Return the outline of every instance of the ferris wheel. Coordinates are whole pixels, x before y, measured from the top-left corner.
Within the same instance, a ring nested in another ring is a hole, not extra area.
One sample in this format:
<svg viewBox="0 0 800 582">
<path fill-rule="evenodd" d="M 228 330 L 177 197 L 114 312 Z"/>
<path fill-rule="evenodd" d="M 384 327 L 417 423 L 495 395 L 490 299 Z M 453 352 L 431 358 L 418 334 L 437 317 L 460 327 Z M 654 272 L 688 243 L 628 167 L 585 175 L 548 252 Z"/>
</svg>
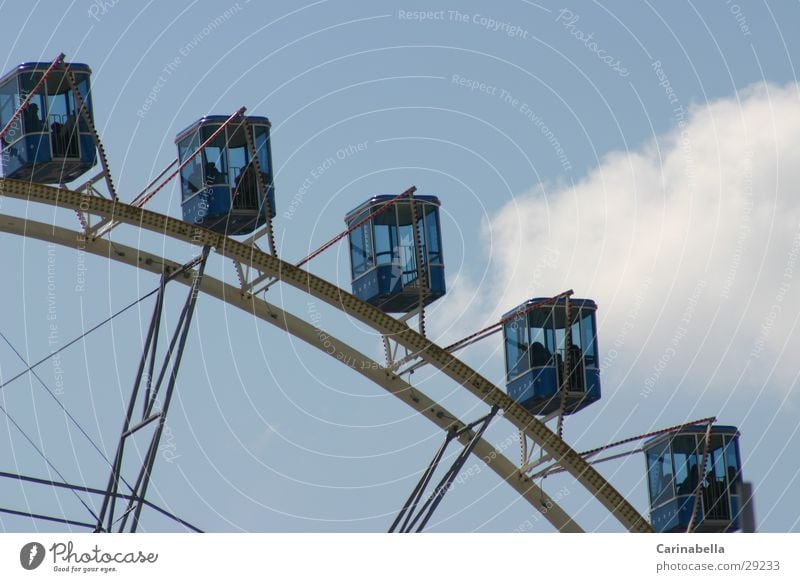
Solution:
<svg viewBox="0 0 800 582">
<path fill-rule="evenodd" d="M 413 186 L 398 194 L 373 196 L 345 216 L 346 229 L 300 261 L 290 262 L 278 256 L 273 228 L 277 209 L 268 118 L 246 115 L 245 107 L 228 116 L 204 116 L 176 136 L 177 156 L 142 192 L 126 203 L 118 195 L 93 116 L 89 67 L 58 56 L 52 63 L 24 63 L 0 79 L 0 120 L 2 144 L 0 195 L 75 212 L 73 224 L 46 224 L 20 216 L 0 214 L 0 231 L 76 249 L 158 276 L 158 287 L 135 302 L 156 298 L 126 410 L 120 411 L 121 427 L 105 484 L 75 484 L 1 470 L 0 477 L 66 489 L 103 500 L 97 512 L 80 498 L 90 520 L 3 507 L 0 511 L 100 531 L 136 532 L 145 507 L 158 511 L 194 532 L 202 528 L 162 509 L 147 498 L 171 402 L 180 386 L 180 368 L 199 293 L 213 297 L 297 338 L 383 389 L 443 430 L 441 444 L 388 531 L 422 531 L 471 454 L 484 463 L 559 532 L 581 532 L 581 525 L 536 483 L 542 476 L 567 472 L 629 532 L 745 530 L 750 496 L 742 477 L 737 428 L 716 424 L 713 417 L 687 422 L 578 453 L 563 438 L 564 420 L 602 398 L 594 300 L 573 298 L 571 289 L 553 297 L 534 298 L 507 312 L 499 321 L 448 346 L 439 346 L 426 336 L 426 307 L 447 293 L 438 197 L 418 194 Z M 373 330 L 380 339 L 386 360 L 378 362 L 306 318 L 292 314 L 270 301 L 269 289 L 277 284 L 325 303 Z M 641 451 L 645 452 L 651 513 L 649 522 L 597 470 L 594 464 Z M 411 373 L 425 366 L 479 399 L 486 411 L 476 418 L 460 418 L 413 384 Z M 457 351 L 502 332 L 506 363 L 505 391 L 456 356 Z M 110 233 L 117 228 L 150 232 L 195 247 L 195 257 L 187 262 L 169 254 L 168 243 L 162 256 L 111 240 Z M 347 245 L 353 282 L 350 293 L 303 268 L 340 241 Z M 145 205 L 174 178 L 180 181 L 182 220 L 146 209 Z M 514 461 L 485 437 L 489 423 L 509 423 L 519 432 L 521 457 Z M 180 285 L 188 288 L 167 345 L 158 346 L 166 314 L 165 293 Z M 238 277 L 238 286 L 213 277 L 205 269 L 210 261 L 232 262 Z M 133 436 L 149 435 L 149 447 L 133 472 L 126 447 Z M 640 448 L 604 457 L 600 453 L 646 440 Z M 0 390 L 51 357 L 50 353 L 13 378 L 3 380 Z M 442 463 L 448 447 L 460 448 L 449 468 Z M 99 163 L 100 171 L 79 185 L 67 188 Z"/>
</svg>

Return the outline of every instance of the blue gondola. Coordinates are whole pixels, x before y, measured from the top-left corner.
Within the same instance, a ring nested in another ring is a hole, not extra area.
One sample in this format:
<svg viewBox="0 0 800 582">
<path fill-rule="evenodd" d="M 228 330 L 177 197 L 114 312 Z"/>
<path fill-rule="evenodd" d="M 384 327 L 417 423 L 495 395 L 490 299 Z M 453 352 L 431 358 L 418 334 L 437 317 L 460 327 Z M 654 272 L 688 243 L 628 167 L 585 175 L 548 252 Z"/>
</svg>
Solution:
<svg viewBox="0 0 800 582">
<path fill-rule="evenodd" d="M 654 438 L 646 442 L 643 447 L 645 453 L 649 486 L 650 512 L 652 527 L 658 532 L 686 532 L 691 519 L 705 446 L 707 425 L 697 425 L 684 428 L 672 433 Z M 710 446 L 706 458 L 705 478 L 701 486 L 695 531 L 702 532 L 731 532 L 741 528 L 741 502 L 738 485 L 742 480 L 738 430 L 732 426 L 712 426 Z"/>
<path fill-rule="evenodd" d="M 563 414 L 571 414 L 600 399 L 601 395 L 596 332 L 596 304 L 590 299 L 570 299 L 568 320 L 566 298 L 531 309 L 532 304 L 547 301 L 547 298 L 534 298 L 503 315 L 507 378 L 506 383 L 508 395 L 534 414 L 545 415 L 558 411 L 562 401 L 560 390 L 567 380 Z M 567 328 L 571 337 L 570 348 L 566 350 Z"/>
<path fill-rule="evenodd" d="M 406 313 L 418 307 L 420 296 L 419 277 L 420 271 L 426 280 L 424 290 L 424 305 L 429 304 L 446 294 L 439 213 L 440 201 L 436 196 L 414 196 L 422 245 L 421 249 L 423 271 L 417 269 L 416 235 L 412 215 L 411 201 L 405 198 L 401 199 L 351 232 L 349 240 L 351 260 L 353 294 L 388 313 Z M 379 195 L 373 197 L 347 214 L 345 220 L 349 229 L 394 197 L 387 195 Z"/>
<path fill-rule="evenodd" d="M 240 121 L 235 119 L 181 171 L 182 209 L 184 221 L 230 235 L 246 235 L 266 223 L 266 206 L 248 144 L 246 131 L 250 132 L 257 154 L 257 159 L 266 191 L 270 216 L 274 217 L 276 212 L 270 141 L 270 121 L 265 117 L 246 116 Z M 178 134 L 175 140 L 178 148 L 180 164 L 184 163 L 229 118 L 222 116 L 205 116 Z"/>
<path fill-rule="evenodd" d="M 89 114 L 92 115 L 90 88 L 91 69 L 86 64 L 64 63 L 64 67 L 53 70 L 40 90 L 35 94 L 22 114 L 3 136 L 0 172 L 3 177 L 49 184 L 67 183 L 73 181 L 92 168 L 98 159 L 93 136 L 82 115 L 67 77 L 67 69 L 73 73 L 81 96 L 86 104 Z M 24 100 L 33 90 L 52 63 L 30 62 L 20 65 L 0 79 L 0 127 L 5 127 Z"/>
</svg>

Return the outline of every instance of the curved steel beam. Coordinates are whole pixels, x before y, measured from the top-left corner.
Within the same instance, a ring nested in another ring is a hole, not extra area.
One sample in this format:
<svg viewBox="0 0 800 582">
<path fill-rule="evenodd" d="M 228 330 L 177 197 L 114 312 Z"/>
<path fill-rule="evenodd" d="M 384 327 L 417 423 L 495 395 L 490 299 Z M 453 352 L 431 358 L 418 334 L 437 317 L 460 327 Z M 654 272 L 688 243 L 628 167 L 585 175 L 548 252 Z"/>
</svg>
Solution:
<svg viewBox="0 0 800 582">
<path fill-rule="evenodd" d="M 282 260 L 220 234 L 158 213 L 111 200 L 45 185 L 0 178 L 0 194 L 24 200 L 70 209 L 113 219 L 178 240 L 198 245 L 211 245 L 217 253 L 268 274 L 331 305 L 392 339 L 439 370 L 487 404 L 502 409 L 504 417 L 526 434 L 580 483 L 630 532 L 653 532 L 652 527 L 624 497 L 573 449 L 545 425 L 488 380 L 454 356 L 401 322 L 321 278 Z"/>
<path fill-rule="evenodd" d="M 243 296 L 238 288 L 204 274 L 200 287 L 202 292 L 253 315 L 335 358 L 398 398 L 445 431 L 451 428 L 460 429 L 465 425 L 460 421 L 453 421 L 454 414 L 393 373 L 386 373 L 384 367 L 326 332 L 260 298 Z M 83 233 L 42 223 L 0 214 L 0 231 L 56 244 L 128 265 L 157 275 L 176 271 L 182 267 L 180 263 L 137 249 L 102 239 L 84 240 Z M 507 482 L 550 523 L 559 531 L 567 533 L 579 533 L 584 531 L 566 512 L 529 477 L 522 474 L 510 459 L 481 437 L 472 453 L 480 459 L 502 479 Z M 191 286 L 191 273 L 174 280 L 187 286 Z M 465 445 L 472 433 L 468 432 L 459 437 Z"/>
</svg>

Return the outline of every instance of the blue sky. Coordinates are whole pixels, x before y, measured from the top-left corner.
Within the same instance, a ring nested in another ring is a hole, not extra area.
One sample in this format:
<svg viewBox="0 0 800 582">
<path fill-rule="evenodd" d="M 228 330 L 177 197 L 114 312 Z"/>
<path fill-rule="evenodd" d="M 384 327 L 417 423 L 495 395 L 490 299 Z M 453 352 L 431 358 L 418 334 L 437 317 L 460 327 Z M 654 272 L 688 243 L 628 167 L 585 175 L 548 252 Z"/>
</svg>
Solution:
<svg viewBox="0 0 800 582">
<path fill-rule="evenodd" d="M 343 215 L 373 194 L 401 192 L 411 184 L 442 199 L 445 260 L 449 294 L 429 311 L 430 336 L 444 345 L 490 322 L 530 296 L 550 295 L 569 288 L 598 301 L 604 399 L 567 420 L 565 437 L 578 451 L 708 415 L 741 427 L 745 477 L 755 485 L 757 518 L 762 531 L 798 531 L 800 510 L 791 492 L 797 490 L 797 348 L 796 262 L 800 215 L 794 186 L 800 178 L 800 113 L 796 80 L 798 3 L 740 2 L 497 2 L 213 2 L 138 3 L 121 1 L 1 3 L 4 71 L 24 61 L 51 60 L 60 52 L 92 67 L 95 114 L 121 198 L 129 201 L 175 156 L 174 135 L 204 114 L 229 114 L 241 106 L 272 119 L 277 205 L 276 233 L 281 257 L 296 261 L 343 229 Z M 164 443 L 154 474 L 153 499 L 209 531 L 384 531 L 443 438 L 433 426 L 341 364 L 224 304 L 201 297 Z M 48 260 L 56 269 L 56 341 L 62 344 L 157 285 L 154 276 L 46 244 L 3 235 L 3 256 L 7 269 L 1 330 L 29 361 L 49 351 Z M 147 302 L 61 355 L 63 402 L 102 449 L 113 452 L 151 305 Z M 2 390 L 2 404 L 68 480 L 102 487 L 109 471 L 99 455 L 62 413 L 35 378 L 27 376 Z M 485 467 L 478 467 L 450 492 L 430 525 L 434 531 L 549 531 L 549 526 Z M 380 342 L 363 326 L 287 287 L 276 286 L 268 298 L 380 359 Z M 581 487 L 564 476 L 542 483 L 588 531 L 616 531 L 620 527 Z M 7 506 L 85 519 L 86 511 L 72 495 L 2 482 L 0 490 Z M 17 429 L 3 418 L 0 470 L 55 476 Z M 414 383 L 469 422 L 486 411 L 476 400 L 430 369 L 415 374 Z M 641 512 L 647 512 L 643 457 L 636 455 L 600 470 Z M 187 246 L 120 227 L 113 240 L 187 261 L 195 251 Z M 502 348 L 496 336 L 463 353 L 468 362 L 499 385 L 503 379 Z M 313 272 L 349 288 L 348 256 L 340 245 L 310 264 Z M 72 214 L 2 199 L 0 212 L 78 228 Z M 167 187 L 148 207 L 179 217 L 177 191 Z M 25 367 L 5 343 L 0 348 L 0 373 L 6 379 Z M 60 528 L 0 515 L 4 531 Z M 497 446 L 508 442 L 513 427 L 498 421 L 487 434 Z M 151 532 L 175 527 L 148 512 L 142 526 Z M 233 270 L 216 258 L 208 268 L 230 282 Z M 39 367 L 41 380 L 55 388 L 55 364 Z M 184 291 L 174 288 L 168 300 L 174 316 Z M 516 462 L 516 441 L 505 452 Z"/>
</svg>

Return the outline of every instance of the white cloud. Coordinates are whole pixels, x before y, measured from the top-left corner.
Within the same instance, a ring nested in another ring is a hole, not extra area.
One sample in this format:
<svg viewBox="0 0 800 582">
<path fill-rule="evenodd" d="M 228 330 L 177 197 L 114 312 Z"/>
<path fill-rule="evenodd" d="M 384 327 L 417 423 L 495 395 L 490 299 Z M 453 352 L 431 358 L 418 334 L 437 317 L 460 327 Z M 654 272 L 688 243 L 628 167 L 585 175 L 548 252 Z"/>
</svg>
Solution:
<svg viewBox="0 0 800 582">
<path fill-rule="evenodd" d="M 650 384 L 652 398 L 669 382 L 669 393 L 682 390 L 719 395 L 716 389 L 760 392 L 762 388 L 784 397 L 796 373 L 800 343 L 796 320 L 800 311 L 800 256 L 800 102 L 797 84 L 783 87 L 759 84 L 729 98 L 691 107 L 680 126 L 635 150 L 610 153 L 577 184 L 538 185 L 509 203 L 487 224 L 486 240 L 492 239 L 491 275 L 480 288 L 481 300 L 463 320 L 481 319 L 493 310 L 495 317 L 532 296 L 548 296 L 573 287 L 576 297 L 591 297 L 599 303 L 601 353 L 606 357 L 605 386 L 626 386 L 626 395 L 639 394 Z M 776 375 L 766 378 L 774 364 Z"/>
</svg>

